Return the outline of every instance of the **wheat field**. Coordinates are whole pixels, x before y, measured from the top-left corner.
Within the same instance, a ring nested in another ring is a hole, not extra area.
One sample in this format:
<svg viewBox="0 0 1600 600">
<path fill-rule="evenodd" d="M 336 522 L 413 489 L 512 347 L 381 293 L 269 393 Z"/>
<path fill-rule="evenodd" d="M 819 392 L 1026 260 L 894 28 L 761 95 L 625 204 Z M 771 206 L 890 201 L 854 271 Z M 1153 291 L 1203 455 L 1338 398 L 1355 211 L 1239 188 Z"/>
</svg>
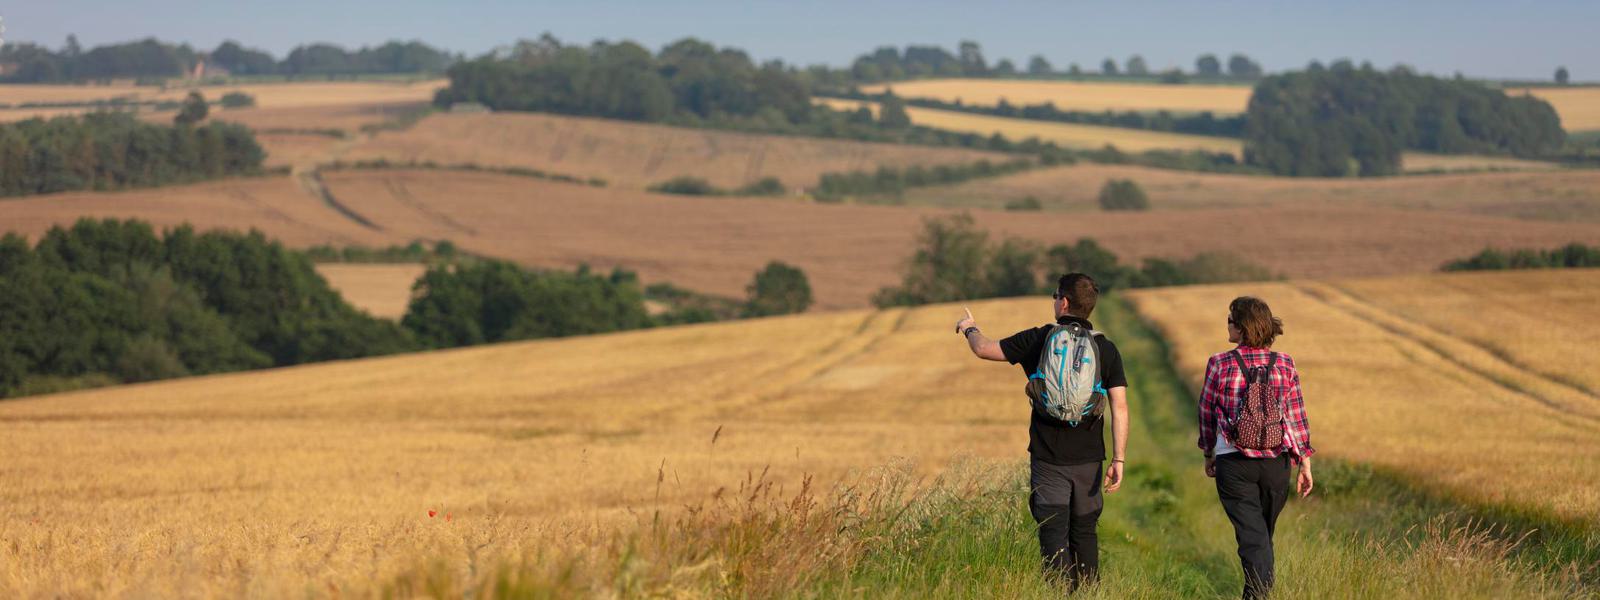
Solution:
<svg viewBox="0 0 1600 600">
<path fill-rule="evenodd" d="M 1600 333 L 1593 325 L 1600 316 L 1600 270 L 1556 270 L 1552 271 L 1445 274 L 1388 279 L 1271 283 L 1143 290 L 1128 294 L 1141 313 L 1154 321 L 1170 342 L 1179 371 L 1197 385 L 1208 355 L 1228 348 L 1224 323 L 1229 300 L 1245 293 L 1265 299 L 1284 322 L 1285 334 L 1274 348 L 1293 355 L 1302 374 L 1314 445 L 1331 456 L 1374 464 L 1455 496 L 1592 523 L 1600 508 L 1600 431 L 1600 398 L 1593 366 Z"/>
<path fill-rule="evenodd" d="M 298 82 L 211 85 L 191 87 L 135 86 L 126 84 L 106 85 L 54 85 L 0 84 L 0 104 L 8 104 L 10 108 L 0 108 L 0 123 L 40 116 L 46 117 L 87 112 L 92 108 L 23 108 L 16 106 L 24 103 L 67 102 L 89 102 L 119 98 L 135 101 L 182 101 L 190 91 L 199 91 L 209 100 L 214 101 L 231 92 L 241 92 L 254 96 L 258 109 L 297 109 L 359 105 L 414 104 L 431 102 L 435 92 L 447 83 L 443 80 L 419 81 Z"/>
<path fill-rule="evenodd" d="M 382 264 L 341 263 L 323 263 L 316 266 L 317 271 L 346 301 L 376 317 L 399 320 L 405 313 L 409 304 L 413 285 L 426 269 L 425 265 L 414 263 Z"/>
<path fill-rule="evenodd" d="M 1544 87 L 1513 89 L 1506 90 L 1508 94 L 1529 94 L 1551 103 L 1561 118 L 1563 128 L 1570 132 L 1600 130 L 1600 87 L 1586 86 L 1569 88 L 1551 87 Z"/>
<path fill-rule="evenodd" d="M 1034 137 L 1066 147 L 1082 149 L 1098 149 L 1110 145 L 1127 152 L 1140 152 L 1159 149 L 1198 150 L 1239 155 L 1242 147 L 1238 140 L 1225 138 L 1104 126 L 1077 124 L 973 114 L 954 111 L 907 106 L 906 110 L 914 124 L 963 133 L 972 133 L 986 136 L 999 134 L 1016 141 Z M 876 102 L 820 98 L 818 101 L 838 110 L 855 110 L 865 105 L 876 111 Z"/>
<path fill-rule="evenodd" d="M 1209 111 L 1221 115 L 1240 113 L 1246 108 L 1252 89 L 1247 85 L 1125 83 L 990 79 L 925 79 L 862 87 L 864 93 L 876 94 L 890 88 L 898 96 L 909 98 L 930 98 L 948 102 L 959 100 L 965 104 L 993 106 L 1003 99 L 1016 106 L 1050 102 L 1063 111 L 1167 111 L 1182 113 Z"/>
<path fill-rule="evenodd" d="M 1012 367 L 976 362 L 950 328 L 958 306 L 843 312 L 511 344 L 195 378 L 1 402 L 0 493 L 8 507 L 0 531 L 0 587 L 8 597 L 107 596 L 317 596 L 372 593 L 374 585 L 441 560 L 461 571 L 527 558 L 650 514 L 713 497 L 757 476 L 791 495 L 808 475 L 820 487 L 858 471 L 898 460 L 926 477 L 965 457 L 1016 459 L 1025 453 L 1027 406 L 1016 394 L 1024 378 Z M 1048 299 L 972 302 L 972 309 L 992 331 L 1014 331 L 1049 319 Z"/>
</svg>

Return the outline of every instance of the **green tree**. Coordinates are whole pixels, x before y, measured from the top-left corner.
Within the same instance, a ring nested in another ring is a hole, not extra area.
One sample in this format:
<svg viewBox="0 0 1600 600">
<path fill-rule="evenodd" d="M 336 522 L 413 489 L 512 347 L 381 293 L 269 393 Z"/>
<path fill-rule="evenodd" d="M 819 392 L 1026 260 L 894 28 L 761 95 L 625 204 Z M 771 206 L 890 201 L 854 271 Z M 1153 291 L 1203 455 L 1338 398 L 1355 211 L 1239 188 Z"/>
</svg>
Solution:
<svg viewBox="0 0 1600 600">
<path fill-rule="evenodd" d="M 197 91 L 192 91 L 187 96 L 180 110 L 174 118 L 174 123 L 178 125 L 193 125 L 205 119 L 208 113 L 208 105 L 201 93 Z"/>
<path fill-rule="evenodd" d="M 1569 82 L 1569 73 L 1565 66 L 1561 66 L 1556 69 L 1554 77 L 1555 81 L 1558 85 L 1567 85 Z"/>
<path fill-rule="evenodd" d="M 1108 57 L 1102 62 L 1101 69 L 1101 73 L 1104 75 L 1113 76 L 1118 74 L 1118 68 L 1116 62 L 1112 59 Z"/>
<path fill-rule="evenodd" d="M 1012 77 L 1017 75 L 1017 69 L 1014 63 L 1009 59 L 1002 59 L 996 63 L 991 74 L 1003 77 Z"/>
<path fill-rule="evenodd" d="M 1103 210 L 1114 211 L 1142 211 L 1149 209 L 1149 201 L 1143 190 L 1133 181 L 1129 179 L 1110 179 L 1105 182 L 1098 195 L 1099 203 Z"/>
<path fill-rule="evenodd" d="M 1129 75 L 1138 76 L 1144 76 L 1150 74 L 1147 65 L 1143 57 L 1139 55 L 1133 55 L 1127 60 L 1125 70 Z"/>
<path fill-rule="evenodd" d="M 1247 79 L 1252 79 L 1261 77 L 1263 73 L 1262 68 L 1258 64 L 1244 55 L 1235 53 L 1229 57 L 1228 66 L 1229 75 L 1236 78 Z"/>
<path fill-rule="evenodd" d="M 1196 73 L 1201 76 L 1214 77 L 1221 75 L 1221 63 L 1216 55 L 1207 53 L 1199 57 L 1196 62 Z"/>
<path fill-rule="evenodd" d="M 1042 55 L 1035 54 L 1030 58 L 1027 69 L 1030 75 L 1039 76 L 1046 76 L 1053 73 L 1053 68 L 1050 62 Z"/>
<path fill-rule="evenodd" d="M 1036 293 L 1038 284 L 1036 272 L 1040 253 L 1036 244 L 1025 240 L 1007 239 L 993 249 L 985 273 L 988 285 L 988 296 L 997 297 L 1015 297 Z"/>
<path fill-rule="evenodd" d="M 908 305 L 984 297 L 988 288 L 985 267 L 988 258 L 987 233 L 977 228 L 970 214 L 962 214 L 926 219 L 918 241 L 918 248 L 907 265 L 900 286 L 881 289 L 873 298 L 878 306 Z"/>
<path fill-rule="evenodd" d="M 747 288 L 747 300 L 744 307 L 743 314 L 748 317 L 757 317 L 798 313 L 803 312 L 812 304 L 812 292 L 804 272 L 800 269 L 778 261 L 773 261 L 756 274 Z"/>
<path fill-rule="evenodd" d="M 878 121 L 884 127 L 892 129 L 906 129 L 912 125 L 912 121 L 906 109 L 905 101 L 891 92 L 887 92 L 880 102 Z"/>
</svg>

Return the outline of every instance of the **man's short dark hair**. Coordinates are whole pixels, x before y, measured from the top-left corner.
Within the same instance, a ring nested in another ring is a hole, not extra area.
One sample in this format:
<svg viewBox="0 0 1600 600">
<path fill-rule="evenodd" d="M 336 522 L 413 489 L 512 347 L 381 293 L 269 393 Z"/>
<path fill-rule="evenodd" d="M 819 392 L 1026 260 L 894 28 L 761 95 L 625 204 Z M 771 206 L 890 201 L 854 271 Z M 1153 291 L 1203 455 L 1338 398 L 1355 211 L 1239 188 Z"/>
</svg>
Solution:
<svg viewBox="0 0 1600 600">
<path fill-rule="evenodd" d="M 1099 291 L 1095 280 L 1088 274 L 1075 272 L 1061 276 L 1058 282 L 1057 294 L 1066 298 L 1069 304 L 1067 313 L 1082 318 L 1088 318 L 1096 306 Z"/>
</svg>

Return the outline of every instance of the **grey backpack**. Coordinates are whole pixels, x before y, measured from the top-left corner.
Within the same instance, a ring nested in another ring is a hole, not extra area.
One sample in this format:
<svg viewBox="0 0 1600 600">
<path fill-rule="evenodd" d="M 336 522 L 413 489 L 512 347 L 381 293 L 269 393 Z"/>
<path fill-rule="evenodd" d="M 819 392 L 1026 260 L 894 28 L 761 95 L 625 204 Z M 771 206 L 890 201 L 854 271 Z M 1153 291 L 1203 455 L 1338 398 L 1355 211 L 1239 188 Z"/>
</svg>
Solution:
<svg viewBox="0 0 1600 600">
<path fill-rule="evenodd" d="M 1103 414 L 1106 391 L 1100 379 L 1098 350 L 1095 339 L 1104 335 L 1075 322 L 1062 325 L 1055 325 L 1047 334 L 1035 373 L 1029 377 L 1026 391 L 1034 410 L 1043 415 L 1063 421 L 1074 427 L 1087 418 Z"/>
</svg>

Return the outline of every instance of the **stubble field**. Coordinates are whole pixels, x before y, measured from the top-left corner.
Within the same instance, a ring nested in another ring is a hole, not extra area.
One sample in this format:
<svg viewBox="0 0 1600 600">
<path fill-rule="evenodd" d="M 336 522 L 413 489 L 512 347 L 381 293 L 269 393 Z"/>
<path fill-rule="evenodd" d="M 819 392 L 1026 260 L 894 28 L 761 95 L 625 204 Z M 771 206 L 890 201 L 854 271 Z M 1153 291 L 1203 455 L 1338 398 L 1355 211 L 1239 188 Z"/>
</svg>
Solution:
<svg viewBox="0 0 1600 600">
<path fill-rule="evenodd" d="M 386 132 L 350 152 L 348 160 L 384 159 L 399 162 L 475 163 L 484 166 L 533 168 L 561 174 L 605 179 L 613 188 L 641 189 L 681 176 L 700 177 L 719 187 L 734 188 L 773 176 L 790 188 L 814 186 L 823 173 L 918 165 L 965 164 L 985 159 L 997 162 L 1010 158 L 1003 154 L 952 148 L 941 148 L 703 130 L 631 122 L 533 113 L 498 113 L 494 114 L 443 114 L 430 116 L 404 132 Z"/>
</svg>

